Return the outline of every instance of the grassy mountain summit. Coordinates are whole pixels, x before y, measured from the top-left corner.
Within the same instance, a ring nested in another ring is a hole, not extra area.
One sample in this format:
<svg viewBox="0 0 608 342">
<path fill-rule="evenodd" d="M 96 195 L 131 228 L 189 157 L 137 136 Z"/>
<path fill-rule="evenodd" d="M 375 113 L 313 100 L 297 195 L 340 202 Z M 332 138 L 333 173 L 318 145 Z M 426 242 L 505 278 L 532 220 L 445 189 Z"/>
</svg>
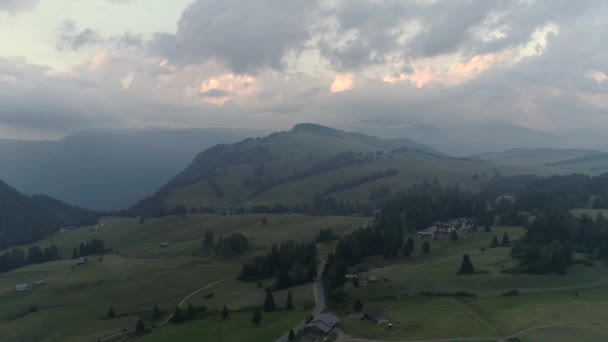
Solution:
<svg viewBox="0 0 608 342">
<path fill-rule="evenodd" d="M 425 179 L 438 178 L 450 184 L 470 182 L 473 174 L 488 167 L 485 163 L 463 159 L 451 158 L 434 149 L 407 139 L 383 139 L 358 133 L 347 132 L 319 125 L 306 123 L 296 125 L 291 131 L 275 133 L 263 138 L 250 138 L 238 143 L 217 145 L 198 154 L 189 166 L 172 179 L 153 196 L 141 201 L 131 209 L 136 214 L 155 215 L 161 210 L 183 205 L 187 207 L 212 206 L 224 208 L 280 205 L 311 204 L 316 198 L 330 196 L 337 201 L 368 202 L 374 191 L 380 198 L 387 190 L 397 192 Z"/>
</svg>

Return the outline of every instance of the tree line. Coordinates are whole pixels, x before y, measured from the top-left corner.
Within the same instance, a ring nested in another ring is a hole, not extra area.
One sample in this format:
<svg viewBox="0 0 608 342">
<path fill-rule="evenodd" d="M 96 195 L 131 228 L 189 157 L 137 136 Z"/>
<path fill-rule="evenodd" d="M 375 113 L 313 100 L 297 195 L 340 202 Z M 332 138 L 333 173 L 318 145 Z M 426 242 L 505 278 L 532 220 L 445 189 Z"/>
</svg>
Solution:
<svg viewBox="0 0 608 342">
<path fill-rule="evenodd" d="M 36 246 L 32 246 L 28 247 L 27 253 L 22 249 L 15 248 L 10 251 L 7 251 L 0 255 L 0 272 L 7 272 L 17 268 L 32 264 L 35 264 L 62 259 L 57 246 L 52 244 L 51 246 L 43 248 Z"/>
<path fill-rule="evenodd" d="M 86 257 L 92 255 L 101 255 L 107 252 L 111 251 L 111 249 L 107 249 L 103 240 L 99 239 L 92 239 L 85 242 L 81 242 L 78 249 L 74 247 L 72 254 L 72 258 L 75 259 L 81 257 Z"/>
<path fill-rule="evenodd" d="M 265 278 L 275 278 L 274 289 L 284 289 L 292 286 L 302 284 L 314 280 L 317 273 L 317 257 L 316 246 L 314 242 L 308 243 L 297 243 L 293 241 L 288 241 L 278 244 L 274 243 L 270 253 L 264 256 L 256 256 L 251 263 L 244 264 L 238 279 L 245 281 L 258 281 Z"/>
</svg>

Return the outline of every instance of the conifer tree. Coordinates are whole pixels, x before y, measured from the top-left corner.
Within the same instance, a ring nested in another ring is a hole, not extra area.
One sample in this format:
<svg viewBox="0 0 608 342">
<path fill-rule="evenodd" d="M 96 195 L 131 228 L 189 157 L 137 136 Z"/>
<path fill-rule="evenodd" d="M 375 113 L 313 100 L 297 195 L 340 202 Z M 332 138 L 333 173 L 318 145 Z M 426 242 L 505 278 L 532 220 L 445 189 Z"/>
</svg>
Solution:
<svg viewBox="0 0 608 342">
<path fill-rule="evenodd" d="M 506 231 L 503 235 L 502 239 L 501 244 L 502 245 L 504 246 L 509 245 L 510 241 L 510 240 L 509 236 L 507 232 Z"/>
<path fill-rule="evenodd" d="M 410 238 L 408 238 L 406 245 L 410 247 L 409 248 L 410 252 L 413 252 L 415 250 L 414 246 L 415 248 L 414 240 L 411 236 Z"/>
<path fill-rule="evenodd" d="M 136 325 L 135 331 L 136 335 L 140 336 L 144 334 L 146 329 L 146 327 L 144 322 L 142 319 L 138 319 Z"/>
<path fill-rule="evenodd" d="M 271 291 L 269 290 L 267 290 L 264 302 L 264 304 L 263 308 L 265 312 L 271 312 L 276 310 L 276 307 L 273 295 Z"/>
<path fill-rule="evenodd" d="M 463 256 L 463 260 L 460 267 L 458 274 L 470 274 L 474 273 L 474 268 L 472 263 L 468 254 L 466 254 Z"/>
<path fill-rule="evenodd" d="M 355 312 L 359 312 L 363 309 L 363 305 L 361 300 L 360 299 L 356 299 L 353 305 L 353 308 Z"/>
<path fill-rule="evenodd" d="M 259 308 L 257 306 L 253 308 L 255 309 L 254 310 L 251 318 L 251 322 L 257 327 L 262 323 L 263 319 L 262 314 Z"/>
<path fill-rule="evenodd" d="M 107 314 L 107 318 L 115 318 L 116 316 L 113 306 L 110 306 L 110 307 Z"/>
<path fill-rule="evenodd" d="M 221 314 L 222 319 L 227 319 L 229 316 L 229 311 L 226 305 L 227 304 L 224 304 Z"/>
<path fill-rule="evenodd" d="M 289 291 L 287 296 L 286 303 L 286 309 L 288 310 L 292 310 L 294 309 L 294 305 L 292 296 L 291 291 Z"/>
<path fill-rule="evenodd" d="M 155 303 L 155 305 L 152 312 L 152 317 L 153 319 L 157 319 L 161 317 L 161 313 L 157 305 Z"/>
<path fill-rule="evenodd" d="M 498 247 L 499 245 L 498 241 L 497 236 L 494 236 L 491 243 L 490 247 L 493 248 Z"/>
<path fill-rule="evenodd" d="M 426 254 L 430 253 L 430 242 L 428 241 L 424 241 L 422 249 L 424 251 L 422 252 Z"/>
</svg>

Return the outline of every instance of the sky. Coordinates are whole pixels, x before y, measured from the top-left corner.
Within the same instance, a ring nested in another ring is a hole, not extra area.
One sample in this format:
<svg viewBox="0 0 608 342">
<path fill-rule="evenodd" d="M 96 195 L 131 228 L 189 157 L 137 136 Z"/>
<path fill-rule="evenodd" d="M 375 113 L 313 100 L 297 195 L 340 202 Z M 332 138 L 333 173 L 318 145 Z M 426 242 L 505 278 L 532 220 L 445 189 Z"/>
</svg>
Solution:
<svg viewBox="0 0 608 342">
<path fill-rule="evenodd" d="M 58 138 L 80 130 L 93 128 L 224 127 L 284 130 L 298 122 L 314 122 L 340 127 L 397 127 L 423 123 L 433 125 L 490 122 L 505 122 L 539 130 L 569 134 L 603 134 L 608 125 L 608 2 L 601 0 L 333 0 L 327 1 L 297 0 L 0 0 L 0 138 L 23 139 Z"/>
</svg>

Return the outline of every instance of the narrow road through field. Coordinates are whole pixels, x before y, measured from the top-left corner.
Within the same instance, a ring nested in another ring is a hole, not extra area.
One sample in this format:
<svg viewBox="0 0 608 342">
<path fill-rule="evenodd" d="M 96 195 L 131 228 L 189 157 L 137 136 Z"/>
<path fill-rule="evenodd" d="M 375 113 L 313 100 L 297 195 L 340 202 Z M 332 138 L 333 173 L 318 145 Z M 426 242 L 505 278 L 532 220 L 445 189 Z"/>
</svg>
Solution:
<svg viewBox="0 0 608 342">
<path fill-rule="evenodd" d="M 193 296 L 211 287 L 226 281 L 231 280 L 236 278 L 231 276 L 230 278 L 226 278 L 204 286 L 203 287 L 192 292 L 183 298 L 178 304 L 179 307 L 183 306 L 184 303 Z M 98 341 L 110 341 L 114 338 L 119 336 L 128 334 L 131 331 L 122 331 L 102 338 Z M 168 316 L 166 320 L 159 324 L 159 327 L 166 325 L 170 321 L 174 314 L 174 312 Z"/>
<path fill-rule="evenodd" d="M 315 307 L 310 315 L 314 316 L 321 314 L 325 309 L 325 298 L 322 283 L 323 269 L 324 271 L 326 261 L 323 259 L 318 269 L 317 277 L 313 283 L 313 290 L 315 302 Z M 306 324 L 306 321 L 300 321 L 296 326 L 292 328 L 296 334 L 304 328 Z M 288 331 L 285 334 L 277 339 L 276 342 L 288 342 Z"/>
<path fill-rule="evenodd" d="M 226 278 L 207 285 L 199 289 L 192 292 L 182 299 L 178 304 L 180 308 L 183 306 L 186 301 L 195 295 L 211 287 L 226 281 L 236 279 L 235 277 L 229 277 L 231 278 Z M 171 313 L 164 322 L 161 323 L 160 326 L 164 326 L 165 325 L 170 321 L 174 314 L 175 313 Z"/>
</svg>

